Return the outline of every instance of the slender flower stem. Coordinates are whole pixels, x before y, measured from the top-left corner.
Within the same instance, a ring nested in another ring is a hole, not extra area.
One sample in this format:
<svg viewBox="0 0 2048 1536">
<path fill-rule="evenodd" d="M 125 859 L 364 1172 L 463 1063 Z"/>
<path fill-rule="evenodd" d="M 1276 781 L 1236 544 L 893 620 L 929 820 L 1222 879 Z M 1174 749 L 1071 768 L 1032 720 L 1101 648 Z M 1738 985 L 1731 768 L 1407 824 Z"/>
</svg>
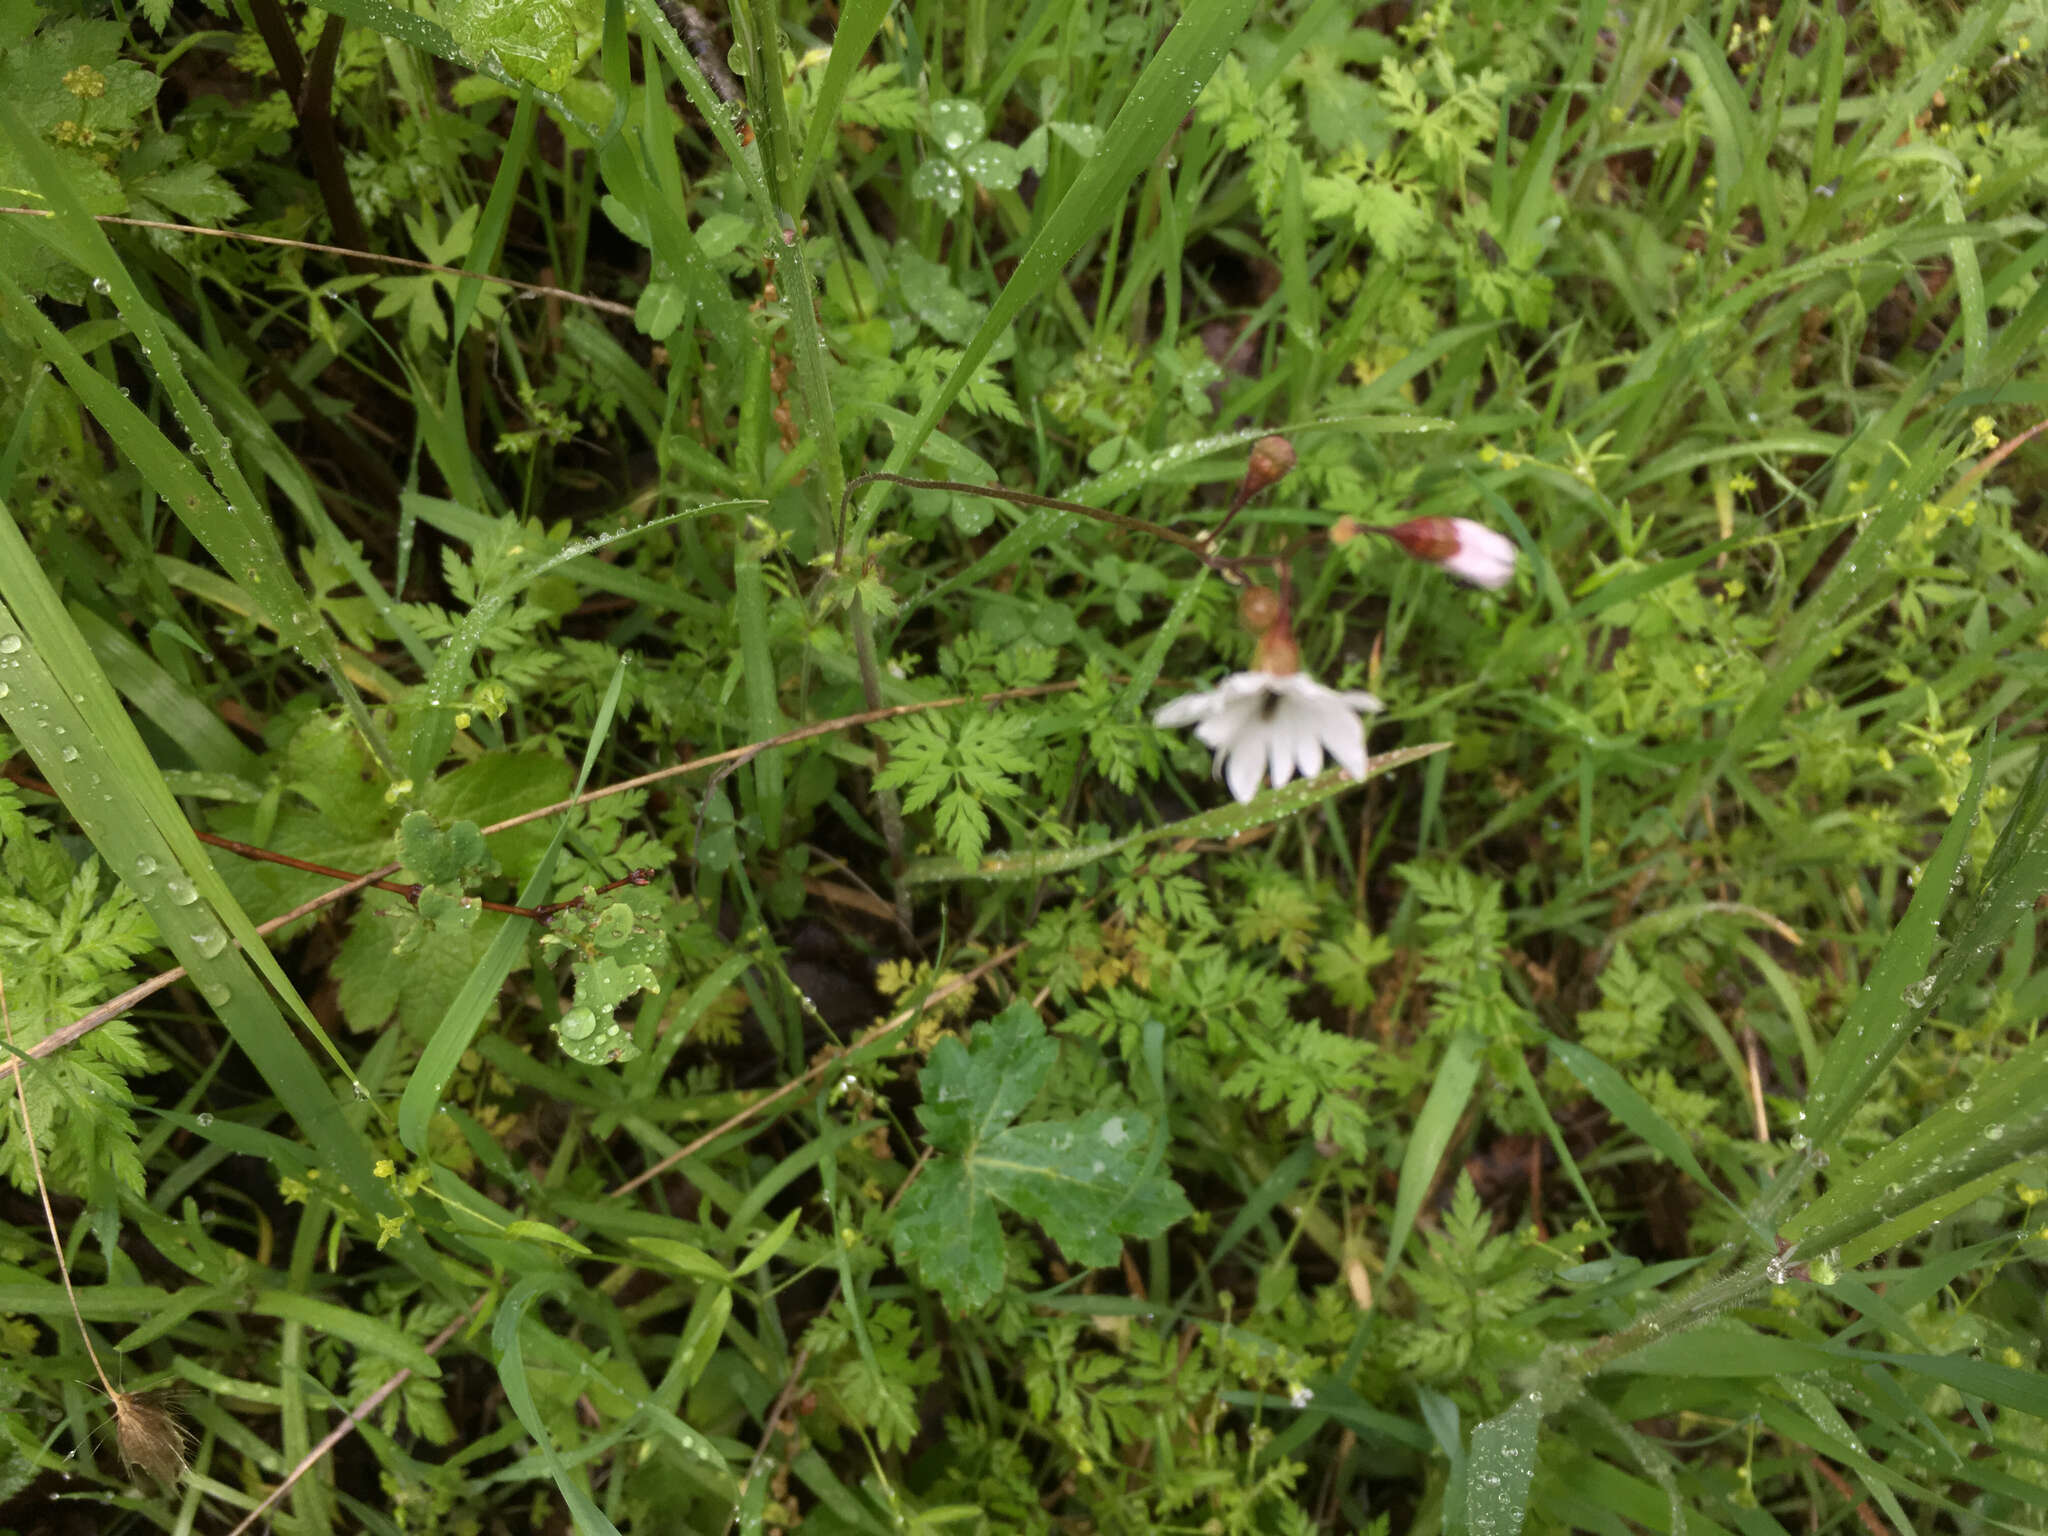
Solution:
<svg viewBox="0 0 2048 1536">
<path fill-rule="evenodd" d="M 1243 584 L 1245 568 L 1279 564 L 1278 557 L 1231 558 L 1215 553 L 1216 535 L 1190 535 L 1154 522 L 1071 501 L 1026 492 L 999 485 L 921 479 L 877 471 L 848 480 L 841 502 L 836 557 L 843 560 L 847 505 L 853 491 L 869 483 L 883 482 L 915 490 L 941 491 L 986 497 L 1022 506 L 1070 512 L 1128 531 L 1148 535 L 1184 549 L 1234 585 Z M 1245 498 L 1232 507 L 1233 516 Z"/>
</svg>

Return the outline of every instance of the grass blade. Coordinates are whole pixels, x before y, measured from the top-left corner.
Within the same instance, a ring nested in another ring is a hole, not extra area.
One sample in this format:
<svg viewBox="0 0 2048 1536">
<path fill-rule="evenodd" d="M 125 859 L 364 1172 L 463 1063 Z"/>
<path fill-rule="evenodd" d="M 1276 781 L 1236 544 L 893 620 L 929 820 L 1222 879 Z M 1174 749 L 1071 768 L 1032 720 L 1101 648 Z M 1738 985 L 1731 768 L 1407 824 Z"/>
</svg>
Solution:
<svg viewBox="0 0 2048 1536">
<path fill-rule="evenodd" d="M 1422 1205 L 1479 1078 L 1484 1058 L 1484 1040 L 1475 1033 L 1461 1033 L 1452 1039 L 1435 1073 L 1430 1092 L 1416 1122 L 1403 1158 L 1381 1283 L 1385 1287 L 1395 1271 Z"/>
<path fill-rule="evenodd" d="M 1128 189 L 1185 119 L 1207 81 L 1250 18 L 1253 0 L 1215 0 L 1184 13 L 1145 67 L 1105 135 L 1102 150 L 1085 162 L 1069 191 L 1036 234 L 950 374 L 925 403 L 910 430 L 895 441 L 885 467 L 901 473 L 974 374 L 998 338 L 1120 207 Z M 864 499 L 852 542 L 857 550 L 864 542 L 882 501 L 879 486 Z"/>
<path fill-rule="evenodd" d="M 1826 1053 L 1807 1098 L 1802 1132 L 1817 1145 L 1828 1146 L 1932 1005 L 1932 957 L 1938 940 L 1940 919 L 1978 813 L 1991 754 L 1989 742 L 1978 755 L 1969 784 L 1932 858 L 1928 859 L 1911 901 L 1879 954 Z"/>
</svg>

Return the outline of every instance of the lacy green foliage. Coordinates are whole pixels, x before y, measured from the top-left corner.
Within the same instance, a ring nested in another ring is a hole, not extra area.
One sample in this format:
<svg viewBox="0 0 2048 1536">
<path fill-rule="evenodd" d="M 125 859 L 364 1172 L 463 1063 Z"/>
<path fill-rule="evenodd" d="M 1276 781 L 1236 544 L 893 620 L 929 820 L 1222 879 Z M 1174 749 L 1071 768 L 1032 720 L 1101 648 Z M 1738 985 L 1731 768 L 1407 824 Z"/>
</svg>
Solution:
<svg viewBox="0 0 2048 1536">
<path fill-rule="evenodd" d="M 26 1374 L 0 1366 L 0 1499 L 11 1499 L 32 1483 L 37 1469 L 32 1447 L 18 1440 L 15 1430 L 20 1421 L 21 1410 L 30 1388 L 30 1381 Z M 35 1345 L 31 1326 L 28 1338 L 10 1337 L 8 1342 L 13 1352 L 27 1354 Z M 0 1328 L 12 1333 L 28 1325 L 0 1323 Z"/>
<path fill-rule="evenodd" d="M 1376 934 L 1362 921 L 1354 921 L 1341 938 L 1324 940 L 1316 949 L 1313 965 L 1315 977 L 1342 1006 L 1356 1010 L 1369 1006 L 1377 993 L 1372 976 L 1393 956 L 1392 946 L 1383 936 Z"/>
<path fill-rule="evenodd" d="M 442 298 L 452 307 L 460 279 L 442 271 L 379 278 L 375 286 L 383 293 L 372 314 L 376 318 L 404 315 L 408 339 L 416 349 L 424 350 L 431 340 L 445 339 L 449 328 Z M 454 216 L 444 231 L 431 211 L 405 217 L 405 225 L 422 259 L 443 267 L 462 267 L 473 243 L 482 208 L 472 204 Z M 503 295 L 495 286 L 483 286 L 476 296 L 470 322 L 473 328 L 485 328 L 502 313 Z M 513 8 L 525 13 L 533 8 L 523 5 Z"/>
<path fill-rule="evenodd" d="M 447 1411 L 445 1390 L 440 1382 L 415 1374 L 381 1404 L 374 1419 L 385 1434 L 413 1433 L 432 1445 L 447 1446 L 457 1438 L 457 1427 Z M 357 1406 L 393 1373 L 394 1361 L 366 1351 L 353 1357 L 347 1366 L 348 1400 Z M 452 1306 L 431 1303 L 393 1311 L 383 1318 L 405 1335 L 416 1338 L 431 1335 L 455 1316 Z"/>
<path fill-rule="evenodd" d="M 1364 1157 L 1372 1118 L 1366 1098 L 1380 1083 L 1374 1042 L 1336 1035 L 1313 1023 L 1293 1024 L 1276 1038 L 1248 1038 L 1249 1057 L 1221 1086 L 1225 1096 L 1244 1098 L 1261 1110 L 1280 1109 L 1288 1127 L 1331 1143 L 1353 1157 Z"/>
<path fill-rule="evenodd" d="M 876 1306 L 865 1317 L 858 1335 L 841 1304 L 813 1323 L 803 1340 L 815 1359 L 817 1375 L 825 1389 L 829 1408 L 846 1424 L 862 1428 L 884 1451 L 906 1449 L 915 1439 L 921 1426 L 918 1408 L 921 1392 L 939 1378 L 940 1362 L 936 1350 L 918 1347 L 922 1338 L 910 1309 L 893 1303 Z"/>
<path fill-rule="evenodd" d="M 990 809 L 1000 812 L 1017 801 L 1038 766 L 1029 748 L 1036 731 L 1024 713 L 962 713 L 941 716 L 919 715 L 885 729 L 891 759 L 875 780 L 880 788 L 901 790 L 905 811 L 916 812 L 935 806 L 935 829 L 945 849 L 964 865 L 978 862 L 993 830 Z"/>
<path fill-rule="evenodd" d="M 1306 1530 L 1300 1510 L 1289 1507 L 1289 1496 L 1305 1469 L 1297 1460 L 1260 1456 L 1273 1436 L 1262 1426 L 1246 1431 L 1232 1421 L 1223 1393 L 1274 1387 L 1290 1391 L 1288 1372 L 1296 1363 L 1277 1355 L 1269 1343 L 1214 1325 L 1193 1326 L 1178 1335 L 1132 1325 L 1122 1318 L 1057 1318 L 1030 1342 L 1023 1367 L 1029 1423 L 1074 1484 L 1081 1506 L 1097 1511 L 1106 1529 L 1125 1533 L 1159 1529 L 1179 1519 L 1227 1531 Z M 1136 1496 L 1118 1488 L 1117 1448 L 1163 1432 L 1173 1454 Z M 971 1467 L 982 1452 L 970 1441 L 960 1460 Z"/>
<path fill-rule="evenodd" d="M 900 1204 L 893 1232 L 897 1249 L 953 1309 L 976 1309 L 997 1295 L 1003 1276 L 1002 1207 L 1037 1222 L 1069 1261 L 1096 1267 L 1115 1262 L 1125 1237 L 1154 1237 L 1190 1212 L 1185 1198 L 1173 1180 L 1155 1171 L 1153 1119 L 1142 1112 L 1101 1110 L 1071 1119 L 1016 1122 L 1046 1085 L 1060 1051 L 1032 1009 L 1020 1003 L 972 1032 L 968 1046 L 950 1037 L 940 1041 L 919 1080 L 925 1097 L 919 1113 L 929 1144 L 938 1154 Z"/>
<path fill-rule="evenodd" d="M 912 85 L 900 83 L 900 66 L 888 64 L 856 70 L 850 78 L 840 109 L 841 121 L 872 128 L 902 129 L 911 127 L 918 119 L 920 107 L 917 91 Z"/>
<path fill-rule="evenodd" d="M 1609 1064 L 1631 1063 L 1656 1050 L 1675 998 L 1668 985 L 1654 970 L 1641 969 L 1627 945 L 1618 946 L 1599 980 L 1601 999 L 1599 1006 L 1580 1011 L 1577 1021 L 1581 1041 Z"/>
<path fill-rule="evenodd" d="M 1460 1177 L 1439 1232 L 1428 1235 L 1426 1256 L 1417 1262 L 1408 1279 L 1421 1309 L 1417 1322 L 1397 1330 L 1397 1361 L 1432 1385 L 1457 1378 L 1482 1382 L 1482 1401 L 1497 1406 L 1503 1394 L 1498 1384 L 1509 1372 L 1531 1363 L 1541 1346 L 1541 1337 L 1519 1318 L 1551 1285 L 1549 1256 L 1532 1243 L 1532 1233 L 1491 1235 L 1491 1219 L 1482 1205 L 1469 1174 Z"/>
<path fill-rule="evenodd" d="M 1415 923 L 1425 940 L 1421 975 L 1437 992 L 1430 1031 L 1440 1035 L 1469 1031 L 1496 1038 L 1511 1035 L 1525 1014 L 1505 989 L 1501 968 L 1505 924 L 1500 883 L 1461 867 L 1417 863 L 1403 866 L 1400 872 L 1425 907 Z"/>
<path fill-rule="evenodd" d="M 28 819 L 9 786 L 0 786 L 0 976 L 13 1048 L 22 1052 L 125 986 L 131 962 L 157 942 L 155 926 L 128 890 L 105 876 L 96 857 L 75 865 L 41 818 Z M 145 1187 L 127 1078 L 158 1063 L 130 1023 L 123 1019 L 104 1026 L 53 1059 L 25 1065 L 21 1073 L 45 1177 L 54 1190 L 85 1194 L 102 1206 Z M 4 1083 L 0 1171 L 17 1189 L 31 1190 L 35 1180 L 12 1076 Z"/>
<path fill-rule="evenodd" d="M 1483 199 L 1467 195 L 1491 168 L 1491 150 L 1510 81 L 1521 78 L 1491 59 L 1495 44 L 1429 11 L 1400 31 L 1411 51 L 1391 49 L 1384 38 L 1346 28 L 1332 13 L 1292 69 L 1259 90 L 1241 61 L 1228 61 L 1208 87 L 1198 111 L 1245 160 L 1247 184 L 1269 235 L 1277 237 L 1283 220 L 1298 209 L 1314 222 L 1344 230 L 1387 261 L 1376 269 L 1334 263 L 1321 278 L 1335 304 L 1362 297 L 1395 324 L 1400 341 L 1420 343 L 1436 323 L 1510 315 L 1526 326 L 1541 327 L 1550 313 L 1552 281 L 1536 269 L 1543 249 L 1535 242 L 1502 250 L 1504 234 Z M 1430 211 L 1441 189 L 1455 189 L 1457 212 L 1446 221 Z"/>
<path fill-rule="evenodd" d="M 1231 933 L 1241 951 L 1269 951 L 1286 969 L 1299 970 L 1307 958 L 1319 915 L 1319 905 L 1311 894 L 1292 880 L 1268 877 L 1253 884 L 1239 899 Z"/>
</svg>

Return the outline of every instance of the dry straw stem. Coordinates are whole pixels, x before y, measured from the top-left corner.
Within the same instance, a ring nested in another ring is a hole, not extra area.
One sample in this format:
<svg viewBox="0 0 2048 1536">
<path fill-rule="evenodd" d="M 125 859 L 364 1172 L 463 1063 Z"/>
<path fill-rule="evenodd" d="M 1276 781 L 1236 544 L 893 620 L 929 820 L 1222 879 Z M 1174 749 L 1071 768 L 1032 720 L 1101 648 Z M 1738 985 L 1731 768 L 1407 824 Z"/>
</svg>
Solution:
<svg viewBox="0 0 2048 1536">
<path fill-rule="evenodd" d="M 604 313 L 631 318 L 634 312 L 633 306 L 592 297 L 551 285 L 531 283 L 505 277 L 413 259 L 328 244 L 234 230 L 111 215 L 95 215 L 99 223 L 189 235 L 207 236 L 339 256 L 352 261 L 365 261 L 467 279 L 516 290 L 525 295 L 566 300 Z M 50 210 L 21 206 L 0 206 L 0 215 L 42 218 L 55 217 Z"/>
<path fill-rule="evenodd" d="M 375 1412 L 389 1397 L 409 1380 L 413 1373 L 411 1367 L 402 1367 L 352 1410 L 325 1436 L 305 1453 L 284 1478 L 234 1527 L 228 1536 L 242 1536 L 285 1496 L 298 1481 Z M 491 1294 L 487 1292 L 478 1295 L 466 1309 L 452 1320 L 422 1348 L 428 1356 L 433 1357 L 463 1328 L 474 1318 Z"/>
<path fill-rule="evenodd" d="M 494 823 L 481 830 L 488 835 L 704 768 L 739 763 L 762 752 L 885 720 L 973 704 L 986 705 L 1074 690 L 1078 683 L 1065 682 L 1013 689 L 982 695 L 965 695 L 874 710 L 801 727 L 768 740 L 701 757 L 594 790 Z M 50 1032 L 24 1053 L 16 1053 L 0 1063 L 0 1078 L 18 1072 L 20 1055 L 43 1060 L 186 976 L 184 967 L 173 967 L 122 993 L 70 1023 Z M 382 881 L 404 867 L 396 862 L 367 872 L 256 926 L 258 933 L 266 936 Z"/>
<path fill-rule="evenodd" d="M 166 1490 L 176 1489 L 186 1474 L 187 1433 L 161 1396 L 120 1391 L 113 1386 L 102 1365 L 79 1308 L 40 1161 L 26 1087 L 17 1068 L 13 1083 L 22 1119 L 24 1137 L 61 1281 L 81 1338 L 115 1416 L 117 1448 L 131 1477 L 139 1467 Z M 0 973 L 0 1023 L 12 1065 L 16 1059 L 4 977 Z"/>
</svg>

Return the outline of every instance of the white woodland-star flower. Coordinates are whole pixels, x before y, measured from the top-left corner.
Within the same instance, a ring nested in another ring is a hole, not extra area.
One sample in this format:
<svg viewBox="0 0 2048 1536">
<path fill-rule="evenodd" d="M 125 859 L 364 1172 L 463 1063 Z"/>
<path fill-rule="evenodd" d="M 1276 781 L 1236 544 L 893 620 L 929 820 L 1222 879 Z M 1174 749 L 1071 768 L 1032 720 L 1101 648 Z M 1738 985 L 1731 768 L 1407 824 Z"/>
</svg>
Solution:
<svg viewBox="0 0 2048 1536">
<path fill-rule="evenodd" d="M 1264 776 L 1278 789 L 1299 775 L 1308 779 L 1322 772 L 1325 754 L 1353 778 L 1363 778 L 1368 762 L 1360 713 L 1380 712 L 1384 704 L 1372 693 L 1332 690 L 1300 672 L 1253 671 L 1234 674 L 1213 690 L 1177 698 L 1155 713 L 1155 723 L 1168 728 L 1195 724 L 1197 738 L 1215 751 L 1214 768 L 1239 803 L 1249 803 Z"/>
</svg>

